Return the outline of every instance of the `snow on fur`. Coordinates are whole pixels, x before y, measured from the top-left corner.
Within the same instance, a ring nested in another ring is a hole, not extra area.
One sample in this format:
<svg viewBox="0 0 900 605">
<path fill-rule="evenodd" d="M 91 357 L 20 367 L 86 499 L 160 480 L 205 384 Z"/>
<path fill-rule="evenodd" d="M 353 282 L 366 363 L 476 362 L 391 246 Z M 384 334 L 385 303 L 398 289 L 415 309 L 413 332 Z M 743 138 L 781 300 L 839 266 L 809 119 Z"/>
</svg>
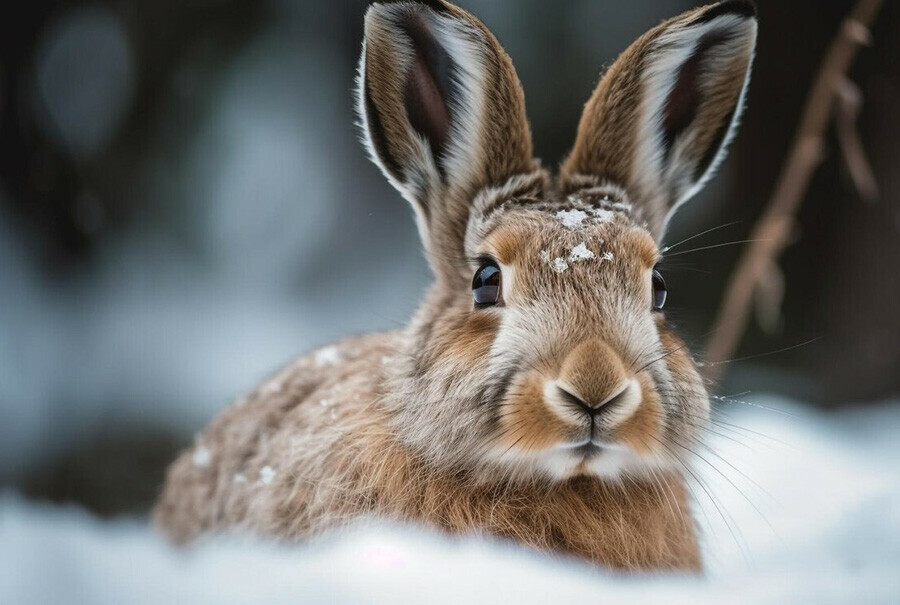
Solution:
<svg viewBox="0 0 900 605">
<path fill-rule="evenodd" d="M 565 272 L 568 268 L 568 264 L 565 259 L 561 257 L 558 257 L 552 260 L 551 267 L 558 273 Z"/>
<path fill-rule="evenodd" d="M 212 455 L 209 449 L 204 446 L 200 445 L 196 447 L 192 459 L 193 465 L 199 468 L 204 468 L 209 466 L 212 459 Z"/>
<path fill-rule="evenodd" d="M 586 244 L 583 242 L 573 248 L 570 253 L 568 259 L 570 263 L 572 263 L 594 259 L 596 256 L 591 250 L 587 248 Z"/>
<path fill-rule="evenodd" d="M 328 346 L 318 350 L 315 354 L 315 362 L 317 366 L 333 366 L 339 364 L 342 360 L 342 356 L 339 350 L 334 346 Z"/>
<path fill-rule="evenodd" d="M 266 485 L 271 484 L 276 474 L 276 472 L 271 466 L 267 465 L 261 469 L 259 474 L 261 482 Z"/>
<path fill-rule="evenodd" d="M 592 208 L 590 211 L 594 218 L 601 222 L 612 222 L 615 217 L 615 211 L 603 208 Z"/>
<path fill-rule="evenodd" d="M 574 209 L 567 210 L 559 210 L 556 215 L 563 226 L 569 229 L 575 229 L 581 227 L 586 219 L 588 218 L 588 214 L 582 210 Z"/>
</svg>

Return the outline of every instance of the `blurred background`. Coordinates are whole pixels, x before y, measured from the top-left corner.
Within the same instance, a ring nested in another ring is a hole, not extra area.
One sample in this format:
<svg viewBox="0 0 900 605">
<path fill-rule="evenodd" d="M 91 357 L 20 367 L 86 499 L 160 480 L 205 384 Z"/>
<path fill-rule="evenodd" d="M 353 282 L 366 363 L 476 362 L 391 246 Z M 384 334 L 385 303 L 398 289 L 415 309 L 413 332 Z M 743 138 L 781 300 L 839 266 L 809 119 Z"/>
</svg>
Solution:
<svg viewBox="0 0 900 605">
<path fill-rule="evenodd" d="M 354 333 L 399 327 L 409 317 L 429 279 L 409 209 L 364 156 L 354 124 L 352 90 L 366 1 L 267 0 L 99 1 L 33 0 L 0 20 L 0 489 L 11 487 L 32 498 L 77 503 L 101 515 L 145 513 L 160 486 L 165 466 L 215 414 L 269 373 L 311 347 Z M 888 2 L 873 29 L 874 46 L 862 51 L 851 73 L 865 100 L 858 127 L 881 192 L 876 202 L 863 201 L 852 184 L 832 138 L 799 216 L 799 230 L 781 262 L 785 277 L 783 314 L 752 325 L 738 353 L 722 386 L 723 393 L 774 392 L 823 406 L 854 405 L 896 397 L 900 387 L 900 178 L 900 119 L 900 3 Z M 852 5 L 851 0 L 758 0 L 761 25 L 757 57 L 742 129 L 718 178 L 678 215 L 668 238 L 671 243 L 725 223 L 730 225 L 691 242 L 697 248 L 744 240 L 771 194 L 823 51 Z M 658 21 L 697 5 L 687 0 L 612 1 L 466 0 L 460 3 L 483 19 L 509 51 L 523 83 L 538 156 L 550 167 L 560 162 L 572 141 L 580 111 L 602 70 L 635 38 Z M 724 245 L 679 256 L 666 266 L 669 317 L 699 353 L 741 245 Z"/>
</svg>

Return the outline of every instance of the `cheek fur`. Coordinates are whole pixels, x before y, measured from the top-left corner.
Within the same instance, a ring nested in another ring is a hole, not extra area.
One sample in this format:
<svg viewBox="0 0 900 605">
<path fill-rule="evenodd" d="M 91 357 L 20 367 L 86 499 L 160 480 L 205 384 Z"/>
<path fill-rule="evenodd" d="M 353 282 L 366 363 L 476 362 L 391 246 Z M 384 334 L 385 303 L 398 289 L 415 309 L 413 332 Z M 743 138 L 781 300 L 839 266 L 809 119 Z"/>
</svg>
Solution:
<svg viewBox="0 0 900 605">
<path fill-rule="evenodd" d="M 671 388 L 681 410 L 686 424 L 703 426 L 709 417 L 710 408 L 707 390 L 690 353 L 683 342 L 664 326 L 660 330 L 660 335 L 665 351 L 672 352 L 665 359 L 667 371 L 671 377 Z"/>
<path fill-rule="evenodd" d="M 500 446 L 507 448 L 514 448 L 519 451 L 533 452 L 547 450 L 566 438 L 569 428 L 548 408 L 543 398 L 543 379 L 538 373 L 530 373 L 519 383 L 513 386 L 506 400 L 500 404 Z"/>
<path fill-rule="evenodd" d="M 500 322 L 498 314 L 489 311 L 464 311 L 443 321 L 436 325 L 430 339 L 426 356 L 429 365 L 451 366 L 460 371 L 469 371 L 476 368 L 477 364 L 485 363 L 491 347 L 496 337 Z"/>
</svg>

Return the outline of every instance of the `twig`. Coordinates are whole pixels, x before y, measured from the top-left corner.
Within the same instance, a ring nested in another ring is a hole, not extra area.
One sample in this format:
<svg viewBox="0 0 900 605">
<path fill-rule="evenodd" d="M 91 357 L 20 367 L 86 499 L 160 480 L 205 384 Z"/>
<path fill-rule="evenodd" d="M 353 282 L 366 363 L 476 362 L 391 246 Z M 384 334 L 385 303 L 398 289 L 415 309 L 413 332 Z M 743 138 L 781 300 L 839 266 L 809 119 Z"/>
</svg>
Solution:
<svg viewBox="0 0 900 605">
<path fill-rule="evenodd" d="M 768 206 L 754 228 L 749 238 L 752 242 L 743 253 L 729 282 L 705 351 L 707 378 L 718 379 L 722 362 L 733 354 L 745 329 L 751 304 L 760 285 L 769 279 L 768 273 L 776 266 L 776 260 L 788 244 L 794 227 L 796 213 L 806 193 L 812 174 L 823 159 L 824 138 L 842 91 L 846 94 L 847 73 L 861 47 L 871 42 L 870 28 L 883 4 L 883 0 L 858 0 L 829 47 L 807 99 L 802 118 L 791 149 Z"/>
<path fill-rule="evenodd" d="M 848 79 L 840 84 L 835 120 L 836 132 L 844 160 L 857 191 L 864 200 L 871 202 L 878 198 L 879 192 L 878 185 L 865 152 L 860 136 L 856 127 L 856 121 L 862 105 L 862 95 L 857 85 Z"/>
</svg>

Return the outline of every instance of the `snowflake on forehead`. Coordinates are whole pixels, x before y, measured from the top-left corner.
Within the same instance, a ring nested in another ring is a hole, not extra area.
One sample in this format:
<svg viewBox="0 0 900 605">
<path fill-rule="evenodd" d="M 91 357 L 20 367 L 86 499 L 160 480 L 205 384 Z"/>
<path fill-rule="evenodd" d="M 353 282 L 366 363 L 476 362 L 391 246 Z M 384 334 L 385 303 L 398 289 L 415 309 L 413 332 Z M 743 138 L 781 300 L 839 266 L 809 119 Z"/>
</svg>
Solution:
<svg viewBox="0 0 900 605">
<path fill-rule="evenodd" d="M 586 244 L 583 242 L 571 249 L 568 259 L 571 263 L 577 262 L 591 260 L 597 257 L 591 250 L 587 248 Z"/>
<path fill-rule="evenodd" d="M 556 273 L 561 273 L 567 270 L 569 266 L 565 259 L 561 257 L 557 257 L 552 261 L 551 265 Z"/>
<path fill-rule="evenodd" d="M 583 224 L 589 217 L 587 213 L 578 209 L 559 210 L 556 215 L 563 226 L 569 229 L 575 229 L 581 227 Z"/>
<path fill-rule="evenodd" d="M 602 208 L 592 208 L 591 213 L 598 221 L 602 223 L 613 222 L 617 214 L 614 211 Z"/>
</svg>

